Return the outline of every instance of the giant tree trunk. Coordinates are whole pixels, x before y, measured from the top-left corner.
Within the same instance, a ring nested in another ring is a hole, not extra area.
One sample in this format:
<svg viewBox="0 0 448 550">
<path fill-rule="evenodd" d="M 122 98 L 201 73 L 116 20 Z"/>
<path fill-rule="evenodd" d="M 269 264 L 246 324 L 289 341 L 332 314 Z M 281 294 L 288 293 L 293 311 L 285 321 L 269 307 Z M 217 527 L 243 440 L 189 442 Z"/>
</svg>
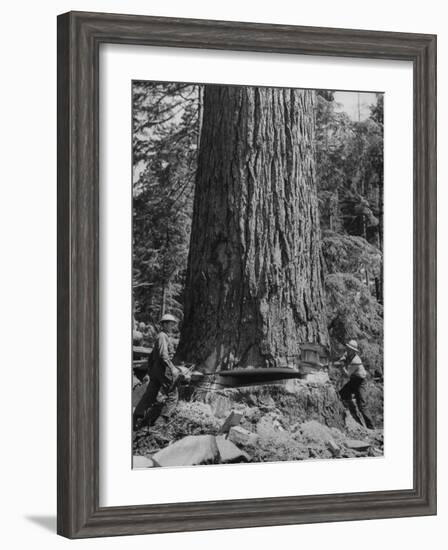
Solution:
<svg viewBox="0 0 448 550">
<path fill-rule="evenodd" d="M 294 363 L 299 355 L 301 342 L 327 342 L 320 249 L 320 238 L 314 166 L 314 92 L 299 90 L 227 86 L 206 86 L 188 267 L 185 294 L 185 314 L 178 354 L 179 358 L 200 364 L 208 371 L 239 367 L 279 366 Z"/>
</svg>

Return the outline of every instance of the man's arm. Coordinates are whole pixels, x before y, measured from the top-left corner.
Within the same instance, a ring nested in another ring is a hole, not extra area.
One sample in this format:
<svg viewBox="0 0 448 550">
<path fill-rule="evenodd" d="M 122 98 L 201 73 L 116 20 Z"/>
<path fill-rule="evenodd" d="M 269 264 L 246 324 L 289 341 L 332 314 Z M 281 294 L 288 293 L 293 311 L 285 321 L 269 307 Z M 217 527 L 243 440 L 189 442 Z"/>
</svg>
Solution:
<svg viewBox="0 0 448 550">
<path fill-rule="evenodd" d="M 157 341 L 159 356 L 161 361 L 164 366 L 173 369 L 174 367 L 169 355 L 168 343 L 168 339 L 166 335 L 160 334 Z"/>
<path fill-rule="evenodd" d="M 344 364 L 347 356 L 347 353 L 344 353 L 339 359 L 334 362 L 334 365 L 339 365 Z"/>
<path fill-rule="evenodd" d="M 347 353 L 345 353 L 333 364 L 336 366 L 341 366 L 342 364 L 342 370 L 344 373 L 344 374 L 348 375 L 348 372 L 345 364 L 347 356 Z"/>
</svg>

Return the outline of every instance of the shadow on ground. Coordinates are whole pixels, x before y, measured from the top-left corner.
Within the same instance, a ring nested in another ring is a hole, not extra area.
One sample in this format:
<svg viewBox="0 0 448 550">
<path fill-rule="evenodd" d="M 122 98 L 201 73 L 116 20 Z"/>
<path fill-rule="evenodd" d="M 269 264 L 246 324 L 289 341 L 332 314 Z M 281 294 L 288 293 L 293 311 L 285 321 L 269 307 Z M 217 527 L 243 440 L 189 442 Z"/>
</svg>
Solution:
<svg viewBox="0 0 448 550">
<path fill-rule="evenodd" d="M 26 516 L 27 520 L 39 526 L 48 531 L 55 533 L 56 531 L 56 516 L 44 516 L 32 515 L 30 516 Z"/>
</svg>

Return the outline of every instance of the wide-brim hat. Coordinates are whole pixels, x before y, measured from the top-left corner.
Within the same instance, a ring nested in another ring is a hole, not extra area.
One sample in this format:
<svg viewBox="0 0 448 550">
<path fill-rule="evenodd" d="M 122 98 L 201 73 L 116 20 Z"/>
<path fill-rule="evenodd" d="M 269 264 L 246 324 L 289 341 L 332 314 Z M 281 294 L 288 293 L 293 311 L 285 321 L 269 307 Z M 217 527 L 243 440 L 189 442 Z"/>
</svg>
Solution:
<svg viewBox="0 0 448 550">
<path fill-rule="evenodd" d="M 359 352 L 358 345 L 356 340 L 350 340 L 344 345 L 348 348 L 356 352 Z"/>
<path fill-rule="evenodd" d="M 173 315 L 169 314 L 164 314 L 162 317 L 160 322 L 173 322 L 177 323 L 177 320 Z"/>
</svg>

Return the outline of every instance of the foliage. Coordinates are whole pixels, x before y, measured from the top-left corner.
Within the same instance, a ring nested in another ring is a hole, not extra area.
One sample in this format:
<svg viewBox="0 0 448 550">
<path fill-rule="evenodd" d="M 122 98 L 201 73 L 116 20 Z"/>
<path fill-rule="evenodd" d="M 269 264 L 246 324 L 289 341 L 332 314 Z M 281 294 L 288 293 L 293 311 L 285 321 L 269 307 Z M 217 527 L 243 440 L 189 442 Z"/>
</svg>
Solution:
<svg viewBox="0 0 448 550">
<path fill-rule="evenodd" d="M 327 318 L 332 347 L 335 353 L 342 351 L 342 343 L 353 338 L 357 339 L 364 362 L 372 373 L 382 373 L 382 332 L 383 318 L 382 295 L 382 255 L 383 237 L 382 233 L 383 207 L 383 94 L 377 94 L 376 104 L 372 105 L 370 116 L 364 120 L 353 121 L 345 113 L 337 111 L 334 98 L 319 93 L 316 117 L 316 139 L 317 177 L 322 233 L 322 251 L 326 269 L 325 282 L 327 306 Z"/>
<path fill-rule="evenodd" d="M 328 230 L 323 232 L 322 237 L 322 247 L 327 273 L 346 272 L 356 274 L 364 280 L 367 269 L 373 276 L 381 277 L 381 270 L 382 256 L 381 251 L 361 237 L 336 233 Z"/>
<path fill-rule="evenodd" d="M 134 454 L 143 455 L 156 451 L 170 443 L 178 440 L 189 435 L 212 434 L 217 435 L 222 423 L 213 415 L 209 406 L 201 402 L 189 402 L 180 400 L 168 423 L 159 425 L 156 422 L 149 430 L 146 426 L 134 434 L 133 447 Z"/>
<path fill-rule="evenodd" d="M 341 344 L 353 338 L 357 339 L 365 365 L 373 372 L 382 370 L 382 341 L 383 319 L 383 308 L 364 283 L 351 273 L 333 273 L 326 276 L 327 313 L 330 333 L 334 349 L 342 351 Z"/>
<path fill-rule="evenodd" d="M 194 85 L 136 82 L 133 87 L 133 143 L 134 165 L 133 210 L 133 277 L 134 315 L 137 320 L 154 325 L 166 310 L 182 319 L 182 293 L 188 254 L 198 137 L 198 87 Z"/>
<path fill-rule="evenodd" d="M 221 423 L 211 412 L 210 406 L 200 402 L 190 402 L 180 401 L 176 410 L 170 420 L 169 425 L 165 427 L 165 432 L 169 434 L 171 439 L 177 439 L 188 435 L 213 434 L 217 434 L 220 427 Z"/>
<path fill-rule="evenodd" d="M 376 105 L 371 107 L 371 116 L 365 120 L 352 121 L 345 112 L 337 112 L 334 98 L 319 93 L 316 114 L 316 162 L 321 221 L 323 227 L 338 231 L 342 230 L 350 234 L 362 236 L 380 248 L 382 247 L 382 211 L 383 149 L 382 94 L 378 94 Z"/>
</svg>

